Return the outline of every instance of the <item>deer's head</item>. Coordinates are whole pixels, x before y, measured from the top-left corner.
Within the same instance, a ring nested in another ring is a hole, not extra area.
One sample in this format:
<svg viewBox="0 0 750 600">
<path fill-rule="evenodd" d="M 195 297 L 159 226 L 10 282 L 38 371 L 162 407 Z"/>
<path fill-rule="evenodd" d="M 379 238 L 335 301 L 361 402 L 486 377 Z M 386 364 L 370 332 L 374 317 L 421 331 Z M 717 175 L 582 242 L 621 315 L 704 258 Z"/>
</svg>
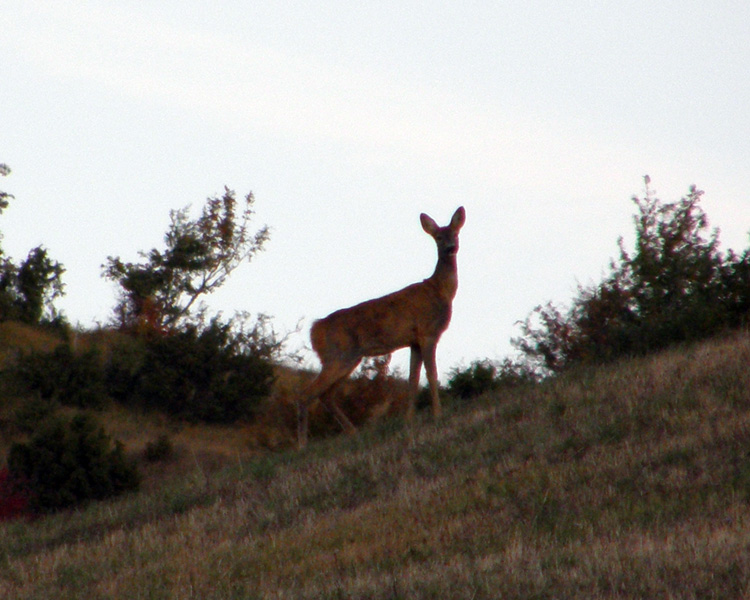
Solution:
<svg viewBox="0 0 750 600">
<path fill-rule="evenodd" d="M 450 257 L 457 255 L 459 247 L 459 232 L 465 221 L 465 208 L 459 207 L 455 212 L 449 225 L 444 227 L 439 227 L 433 219 L 424 213 L 420 214 L 420 220 L 424 231 L 431 235 L 434 239 L 437 245 L 439 258 Z"/>
</svg>

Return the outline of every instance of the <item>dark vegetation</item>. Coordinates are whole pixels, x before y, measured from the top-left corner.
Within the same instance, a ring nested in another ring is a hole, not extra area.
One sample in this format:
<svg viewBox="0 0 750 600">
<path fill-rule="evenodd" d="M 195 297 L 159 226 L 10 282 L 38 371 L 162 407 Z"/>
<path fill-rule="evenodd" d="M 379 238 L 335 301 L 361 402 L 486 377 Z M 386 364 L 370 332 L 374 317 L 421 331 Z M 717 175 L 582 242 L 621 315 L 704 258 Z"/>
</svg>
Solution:
<svg viewBox="0 0 750 600">
<path fill-rule="evenodd" d="M 132 263 L 109 257 L 103 268 L 104 277 L 120 285 L 120 296 L 112 326 L 101 331 L 75 332 L 54 307 L 54 300 L 63 293 L 62 268 L 41 246 L 31 251 L 26 260 L 16 264 L 0 250 L 0 323 L 17 322 L 49 329 L 55 340 L 39 348 L 16 346 L 14 350 L 5 349 L 0 382 L 7 397 L 27 398 L 16 411 L 11 426 L 29 439 L 11 446 L 2 485 L 6 504 L 41 512 L 77 505 L 90 499 L 99 499 L 137 487 L 137 474 L 130 472 L 119 444 L 108 450 L 109 439 L 91 414 L 80 414 L 66 421 L 60 411 L 101 411 L 113 403 L 139 411 L 155 411 L 187 422 L 228 423 L 253 419 L 260 402 L 270 394 L 274 378 L 274 362 L 283 346 L 263 314 L 256 319 L 243 312 L 226 319 L 220 315 L 209 317 L 201 299 L 219 288 L 233 270 L 262 250 L 269 236 L 267 226 L 252 234 L 249 227 L 255 201 L 251 193 L 240 202 L 228 188 L 221 197 L 208 198 L 198 218 L 191 220 L 188 209 L 171 212 L 164 248 L 141 253 L 142 262 Z M 12 194 L 0 194 L 0 212 L 8 207 Z M 165 452 L 163 445 L 152 449 L 150 457 Z M 3 164 L 0 174 L 7 175 L 11 170 Z"/>
<path fill-rule="evenodd" d="M 123 446 L 118 441 L 113 446 L 109 437 L 93 418 L 85 414 L 78 414 L 69 420 L 59 417 L 46 419 L 37 429 L 27 443 L 17 443 L 12 446 L 8 458 L 8 471 L 13 477 L 15 488 L 13 492 L 23 494 L 28 500 L 28 508 L 37 514 L 80 505 L 90 500 L 101 500 L 138 487 L 139 478 L 135 465 L 125 458 Z"/>
<path fill-rule="evenodd" d="M 560 373 L 574 366 L 606 362 L 622 357 L 643 355 L 685 342 L 708 338 L 726 330 L 739 328 L 746 324 L 750 307 L 750 248 L 739 255 L 730 250 L 724 255 L 719 249 L 718 230 L 708 231 L 708 217 L 699 204 L 703 192 L 692 186 L 687 196 L 676 202 L 664 203 L 654 196 L 649 187 L 650 179 L 646 176 L 646 192 L 644 198 L 634 197 L 635 248 L 629 252 L 620 238 L 620 260 L 611 262 L 609 275 L 599 284 L 581 287 L 569 307 L 561 308 L 551 302 L 536 308 L 522 325 L 522 336 L 513 342 L 539 374 Z"/>
<path fill-rule="evenodd" d="M 0 320 L 15 320 L 32 324 L 40 323 L 45 324 L 62 322 L 54 307 L 54 300 L 63 294 L 62 276 L 64 269 L 61 264 L 49 258 L 47 251 L 42 245 L 30 250 L 26 259 L 17 264 L 7 257 L 0 246 Z M 0 214 L 8 207 L 12 194 L 0 191 Z M 7 165 L 0 163 L 0 176 L 7 176 L 11 171 Z"/>
</svg>

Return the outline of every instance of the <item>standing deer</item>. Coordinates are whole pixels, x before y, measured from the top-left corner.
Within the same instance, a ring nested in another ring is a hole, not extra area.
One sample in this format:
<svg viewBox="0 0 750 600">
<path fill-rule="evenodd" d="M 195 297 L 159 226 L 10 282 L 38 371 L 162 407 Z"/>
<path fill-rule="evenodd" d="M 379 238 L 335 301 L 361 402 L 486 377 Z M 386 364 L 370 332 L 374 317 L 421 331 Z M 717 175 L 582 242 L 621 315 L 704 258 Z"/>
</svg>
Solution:
<svg viewBox="0 0 750 600">
<path fill-rule="evenodd" d="M 459 247 L 458 234 L 465 221 L 465 209 L 459 206 L 447 227 L 439 227 L 433 219 L 424 213 L 420 215 L 421 227 L 435 239 L 438 257 L 436 268 L 431 277 L 390 294 L 339 310 L 313 323 L 310 334 L 312 345 L 322 364 L 321 372 L 309 386 L 298 401 L 298 444 L 300 448 L 306 447 L 308 430 L 308 408 L 316 399 L 321 398 L 347 432 L 352 434 L 356 429 L 340 408 L 322 398 L 336 383 L 345 378 L 355 369 L 363 357 L 384 355 L 405 347 L 411 348 L 409 383 L 410 390 L 407 420 L 413 419 L 421 369 L 423 362 L 430 387 L 433 417 L 438 418 L 441 412 L 439 396 L 436 360 L 436 347 L 439 339 L 448 326 L 451 318 L 453 301 L 458 287 L 456 255 Z"/>
</svg>

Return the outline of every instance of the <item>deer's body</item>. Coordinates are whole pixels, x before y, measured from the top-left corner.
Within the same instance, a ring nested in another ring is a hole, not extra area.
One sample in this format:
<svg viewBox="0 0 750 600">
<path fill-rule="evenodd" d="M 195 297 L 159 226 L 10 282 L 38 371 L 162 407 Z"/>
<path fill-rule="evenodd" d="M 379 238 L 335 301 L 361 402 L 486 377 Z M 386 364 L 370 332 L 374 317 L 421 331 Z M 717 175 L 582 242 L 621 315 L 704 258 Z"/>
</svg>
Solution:
<svg viewBox="0 0 750 600">
<path fill-rule="evenodd" d="M 410 397 L 407 419 L 413 416 L 421 368 L 424 364 L 431 392 L 434 417 L 440 416 L 440 407 L 435 353 L 438 340 L 450 323 L 453 302 L 458 287 L 456 257 L 458 249 L 458 233 L 465 221 L 465 211 L 461 206 L 453 216 L 450 225 L 441 228 L 427 215 L 421 215 L 422 226 L 436 241 L 439 261 L 431 277 L 390 294 L 336 311 L 312 324 L 311 342 L 322 363 L 321 373 L 310 385 L 298 404 L 298 439 L 300 447 L 305 447 L 307 436 L 307 415 L 309 405 L 354 370 L 363 357 L 384 355 L 405 347 L 411 348 L 410 380 Z M 355 428 L 335 403 L 329 406 L 345 430 L 352 432 Z"/>
</svg>

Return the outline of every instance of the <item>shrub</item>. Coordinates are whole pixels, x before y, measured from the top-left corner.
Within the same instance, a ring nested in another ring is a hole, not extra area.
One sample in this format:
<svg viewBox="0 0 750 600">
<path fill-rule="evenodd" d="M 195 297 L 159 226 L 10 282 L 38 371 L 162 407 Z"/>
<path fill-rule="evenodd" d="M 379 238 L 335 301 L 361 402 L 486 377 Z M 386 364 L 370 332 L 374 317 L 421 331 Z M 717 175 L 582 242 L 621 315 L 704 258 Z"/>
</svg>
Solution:
<svg viewBox="0 0 750 600">
<path fill-rule="evenodd" d="M 30 251 L 26 259 L 17 265 L 8 258 L 0 246 L 0 321 L 19 320 L 29 324 L 44 323 L 63 324 L 64 320 L 54 307 L 54 300 L 63 295 L 62 275 L 65 270 L 61 264 L 50 259 L 45 248 L 39 245 Z M 0 215 L 8 206 L 9 200 L 15 197 L 11 194 L 0 191 Z M 0 164 L 0 176 L 8 176 L 12 170 L 5 164 Z"/>
<path fill-rule="evenodd" d="M 248 333 L 235 321 L 223 322 L 215 318 L 206 325 L 189 324 L 167 334 L 141 338 L 139 347 L 129 344 L 114 352 L 107 376 L 113 396 L 121 402 L 158 410 L 182 419 L 216 423 L 230 423 L 238 420 L 251 418 L 259 401 L 270 393 L 273 380 L 273 366 L 271 357 L 276 347 L 269 337 L 259 332 L 260 323 Z"/>
<path fill-rule="evenodd" d="M 14 422 L 20 431 L 26 434 L 33 433 L 39 425 L 51 416 L 55 412 L 58 407 L 57 403 L 48 399 L 44 399 L 38 397 L 26 399 L 15 411 L 14 416 Z"/>
<path fill-rule="evenodd" d="M 478 360 L 471 363 L 470 367 L 463 369 L 456 367 L 451 370 L 448 385 L 449 392 L 463 399 L 474 397 L 497 388 L 498 383 L 496 378 L 497 370 L 496 366 L 489 360 Z"/>
<path fill-rule="evenodd" d="M 106 402 L 105 374 L 100 354 L 95 348 L 81 353 L 75 353 L 68 344 L 60 344 L 51 352 L 32 352 L 20 357 L 14 371 L 18 381 L 31 392 L 38 394 L 42 400 L 50 400 L 57 401 L 65 405 L 81 408 L 101 408 Z"/>
<path fill-rule="evenodd" d="M 635 249 L 629 252 L 619 239 L 620 262 L 611 261 L 611 274 L 598 285 L 580 288 L 569 309 L 561 309 L 551 303 L 537 307 L 522 325 L 522 337 L 512 341 L 525 355 L 531 366 L 544 373 L 558 372 L 574 364 L 608 361 L 622 356 L 646 354 L 678 343 L 706 338 L 724 329 L 742 325 L 746 321 L 750 302 L 750 250 L 738 255 L 730 251 L 725 258 L 719 251 L 718 231 L 714 230 L 707 237 L 708 217 L 699 205 L 703 192 L 692 186 L 688 195 L 677 202 L 663 203 L 647 188 L 651 180 L 646 176 L 646 194 L 644 198 L 633 197 L 638 210 L 635 216 Z"/>
<path fill-rule="evenodd" d="M 536 378 L 533 372 L 524 365 L 506 359 L 498 365 L 487 359 L 473 361 L 470 366 L 464 369 L 456 367 L 451 370 L 448 385 L 448 392 L 462 399 L 471 398 L 501 388 L 514 387 L 535 382 Z"/>
<path fill-rule="evenodd" d="M 13 480 L 25 482 L 30 508 L 36 512 L 47 512 L 79 505 L 89 500 L 101 500 L 138 487 L 139 477 L 134 465 L 125 459 L 123 445 L 117 441 L 112 448 L 111 440 L 90 416 L 81 413 L 69 420 L 58 417 L 50 419 L 42 425 L 27 443 L 15 443 L 11 448 L 8 460 L 8 467 Z"/>
</svg>

